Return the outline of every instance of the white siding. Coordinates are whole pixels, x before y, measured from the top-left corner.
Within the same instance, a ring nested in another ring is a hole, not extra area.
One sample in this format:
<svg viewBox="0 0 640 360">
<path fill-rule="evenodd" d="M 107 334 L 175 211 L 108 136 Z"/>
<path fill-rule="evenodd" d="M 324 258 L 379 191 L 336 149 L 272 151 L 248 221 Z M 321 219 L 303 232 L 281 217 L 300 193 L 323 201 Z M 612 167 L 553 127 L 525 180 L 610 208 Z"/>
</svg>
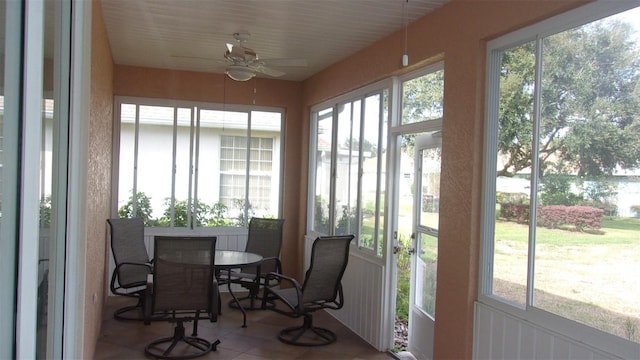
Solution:
<svg viewBox="0 0 640 360">
<path fill-rule="evenodd" d="M 480 303 L 475 304 L 474 359 L 543 359 L 547 360 L 560 359 L 620 359 L 621 357 L 600 350 L 585 343 L 573 340 L 550 330 L 513 316 L 487 305 Z"/>
<path fill-rule="evenodd" d="M 383 320 L 383 288 L 384 266 L 352 251 L 350 255 L 348 265 L 342 281 L 344 296 L 344 305 L 342 309 L 330 312 L 334 317 L 362 338 L 380 351 L 386 351 L 383 347 L 384 342 L 382 336 L 383 332 L 381 328 Z M 307 236 L 305 240 L 305 271 L 309 265 L 312 244 L 315 239 Z"/>
</svg>

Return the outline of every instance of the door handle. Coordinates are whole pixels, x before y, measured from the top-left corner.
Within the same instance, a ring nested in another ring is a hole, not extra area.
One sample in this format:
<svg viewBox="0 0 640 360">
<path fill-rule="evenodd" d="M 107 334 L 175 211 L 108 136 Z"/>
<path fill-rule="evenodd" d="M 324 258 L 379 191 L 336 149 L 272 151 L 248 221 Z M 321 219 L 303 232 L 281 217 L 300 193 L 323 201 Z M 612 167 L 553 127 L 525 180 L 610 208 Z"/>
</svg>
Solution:
<svg viewBox="0 0 640 360">
<path fill-rule="evenodd" d="M 408 248 L 407 251 L 408 254 L 411 255 L 415 254 L 416 250 L 415 246 L 410 248 Z M 414 231 L 411 235 L 411 239 L 414 240 L 416 239 L 416 234 Z"/>
</svg>

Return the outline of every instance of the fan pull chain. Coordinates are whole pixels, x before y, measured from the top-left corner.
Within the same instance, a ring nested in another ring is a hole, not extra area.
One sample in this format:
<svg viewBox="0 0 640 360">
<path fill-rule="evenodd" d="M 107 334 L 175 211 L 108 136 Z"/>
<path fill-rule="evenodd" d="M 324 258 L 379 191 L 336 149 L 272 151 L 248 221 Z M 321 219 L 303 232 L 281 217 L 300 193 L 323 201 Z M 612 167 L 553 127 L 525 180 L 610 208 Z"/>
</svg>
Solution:
<svg viewBox="0 0 640 360">
<path fill-rule="evenodd" d="M 402 9 L 402 13 L 404 32 L 404 53 L 402 57 L 402 66 L 404 67 L 408 66 L 407 39 L 408 26 L 406 16 L 406 9 L 405 4 L 408 4 L 408 0 L 403 1 Z"/>
<path fill-rule="evenodd" d="M 257 92 L 256 87 L 257 89 L 256 83 L 257 85 L 257 78 L 254 78 L 253 96 L 253 98 L 252 102 L 254 106 L 256 103 L 255 96 Z"/>
</svg>

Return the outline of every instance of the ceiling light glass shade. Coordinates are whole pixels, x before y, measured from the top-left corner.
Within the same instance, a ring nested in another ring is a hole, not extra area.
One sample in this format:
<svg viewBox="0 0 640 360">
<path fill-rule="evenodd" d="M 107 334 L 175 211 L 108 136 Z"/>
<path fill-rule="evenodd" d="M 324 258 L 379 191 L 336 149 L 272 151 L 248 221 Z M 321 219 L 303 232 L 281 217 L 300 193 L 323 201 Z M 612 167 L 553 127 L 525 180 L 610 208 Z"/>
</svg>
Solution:
<svg viewBox="0 0 640 360">
<path fill-rule="evenodd" d="M 232 79 L 236 81 L 247 81 L 251 79 L 255 76 L 255 73 L 247 67 L 238 65 L 231 65 L 226 69 L 225 73 Z"/>
</svg>

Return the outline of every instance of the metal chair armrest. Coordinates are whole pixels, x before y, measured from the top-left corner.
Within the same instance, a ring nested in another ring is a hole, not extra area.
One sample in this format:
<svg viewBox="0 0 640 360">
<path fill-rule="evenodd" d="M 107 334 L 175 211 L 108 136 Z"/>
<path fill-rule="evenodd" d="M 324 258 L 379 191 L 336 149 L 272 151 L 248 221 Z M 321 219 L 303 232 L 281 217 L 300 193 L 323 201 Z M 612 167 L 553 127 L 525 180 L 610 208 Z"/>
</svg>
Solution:
<svg viewBox="0 0 640 360">
<path fill-rule="evenodd" d="M 301 286 L 297 280 L 293 278 L 279 273 L 271 272 L 265 278 L 265 282 L 269 282 L 271 280 L 276 280 L 280 285 L 284 281 L 291 284 L 295 288 L 296 292 L 297 300 L 297 304 L 291 304 L 283 298 L 279 298 L 291 308 L 300 313 L 302 313 L 304 309 L 304 305 L 302 301 L 302 293 Z M 271 291 L 275 295 L 279 297 L 277 294 Z M 265 289 L 269 289 L 269 288 L 265 286 Z"/>
<path fill-rule="evenodd" d="M 110 285 L 110 289 L 114 294 L 123 295 L 129 295 L 128 293 L 124 293 L 117 290 L 123 288 L 120 285 L 116 287 L 116 283 L 118 276 L 119 271 L 121 267 L 125 266 L 142 266 L 147 267 L 150 273 L 154 272 L 153 271 L 153 265 L 150 263 L 139 263 L 123 262 L 118 264 L 114 270 L 111 278 Z M 133 284 L 132 283 L 130 287 L 144 286 L 146 282 L 142 281 L 141 282 Z"/>
<path fill-rule="evenodd" d="M 274 272 L 269 272 L 271 273 L 266 274 L 265 279 L 270 280 L 276 280 L 280 283 L 283 279 L 284 280 L 291 283 L 295 287 L 300 289 L 301 287 L 297 280 L 292 277 L 282 274 Z"/>
<path fill-rule="evenodd" d="M 259 285 L 262 278 L 263 280 L 264 278 L 264 286 L 268 286 L 270 281 L 266 279 L 268 274 L 262 275 L 261 270 L 261 265 L 266 262 L 275 262 L 275 273 L 281 274 L 282 272 L 282 267 L 280 259 L 277 257 L 268 257 L 263 259 L 259 265 L 257 266 L 255 282 Z M 279 284 L 281 280 L 277 280 L 277 284 Z"/>
</svg>

